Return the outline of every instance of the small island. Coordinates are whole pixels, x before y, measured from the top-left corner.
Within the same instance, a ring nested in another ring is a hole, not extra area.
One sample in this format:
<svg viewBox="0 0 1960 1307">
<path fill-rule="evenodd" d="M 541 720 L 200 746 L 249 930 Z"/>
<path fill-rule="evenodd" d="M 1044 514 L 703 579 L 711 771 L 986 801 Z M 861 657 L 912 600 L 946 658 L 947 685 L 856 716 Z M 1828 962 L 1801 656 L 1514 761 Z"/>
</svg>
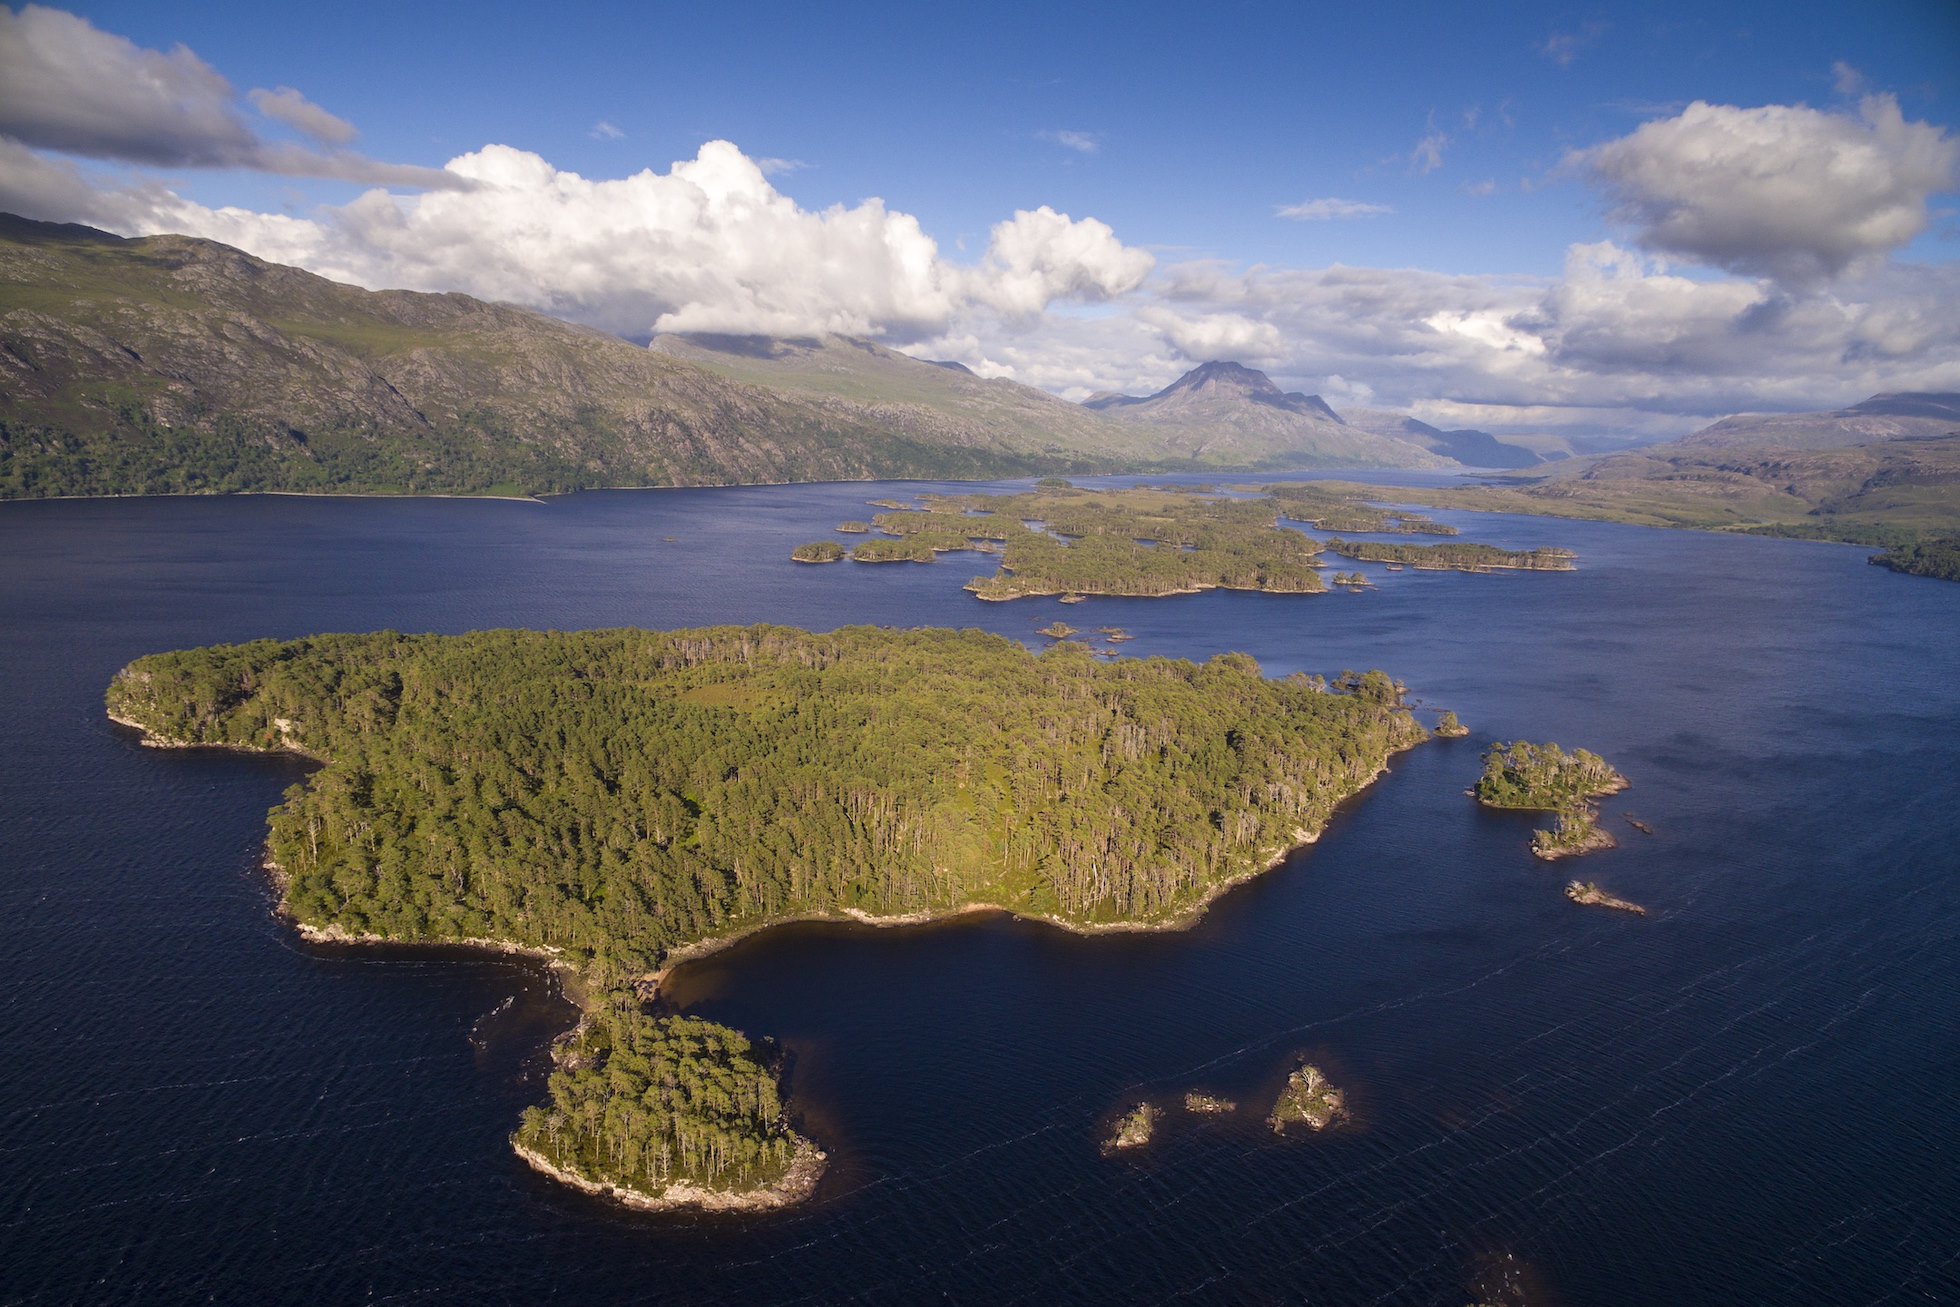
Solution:
<svg viewBox="0 0 1960 1307">
<path fill-rule="evenodd" d="M 1355 560 L 1407 566 L 1419 571 L 1450 570 L 1477 573 L 1499 570 L 1576 571 L 1575 556 L 1571 550 L 1556 548 L 1516 551 L 1473 542 L 1455 542 L 1433 545 L 1418 545 L 1369 541 L 1354 541 L 1335 536 L 1324 543 L 1327 551 Z"/>
<path fill-rule="evenodd" d="M 1589 805 L 1581 804 L 1559 810 L 1553 828 L 1534 830 L 1531 849 L 1535 856 L 1547 862 L 1615 847 L 1617 842 L 1611 834 L 1598 825 L 1596 810 Z"/>
<path fill-rule="evenodd" d="M 1439 717 L 1433 732 L 1438 738 L 1463 738 L 1470 734 L 1469 728 L 1462 723 L 1454 711 L 1445 710 Z"/>
<path fill-rule="evenodd" d="M 1623 791 L 1630 783 L 1598 755 L 1581 748 L 1568 755 L 1555 743 L 1539 745 L 1521 741 L 1513 743 L 1494 742 L 1484 755 L 1483 773 L 1472 792 L 1481 804 L 1497 808 L 1561 812 L 1592 799 Z"/>
<path fill-rule="evenodd" d="M 1324 829 L 1336 805 L 1380 775 L 1390 755 L 1427 738 L 1386 674 L 1268 680 L 1249 656 L 1104 662 L 1073 641 L 1034 655 L 1018 642 L 976 631 L 847 628 L 824 634 L 757 625 L 696 630 L 327 635 L 152 655 L 128 665 L 107 688 L 107 712 L 153 745 L 300 753 L 320 764 L 270 813 L 266 856 L 285 914 L 306 938 L 339 944 L 454 943 L 531 956 L 559 970 L 583 1015 L 556 1050 L 544 1102 L 524 1114 L 511 1145 L 528 1164 L 568 1184 L 642 1207 L 770 1208 L 810 1193 L 824 1163 L 782 1102 L 776 1062 L 738 1031 L 644 1007 L 671 966 L 772 924 L 796 920 L 915 923 L 975 910 L 1001 910 L 1078 931 L 1183 928 L 1224 890 L 1277 864 Z"/>
<path fill-rule="evenodd" d="M 833 541 L 819 541 L 796 547 L 791 554 L 792 560 L 799 563 L 814 564 L 834 563 L 842 560 L 846 554 L 843 546 Z"/>
<path fill-rule="evenodd" d="M 1596 883 L 1575 881 L 1566 884 L 1565 892 L 1567 897 L 1575 903 L 1625 911 L 1644 916 L 1647 910 L 1639 905 L 1612 895 L 1602 889 Z"/>
<path fill-rule="evenodd" d="M 1123 1114 L 1118 1120 L 1114 1131 L 1101 1147 L 1106 1154 L 1145 1146 L 1151 1141 L 1158 1115 L 1157 1109 L 1149 1103 L 1142 1103 Z"/>
<path fill-rule="evenodd" d="M 868 534 L 872 528 L 867 523 L 857 520 L 850 520 L 841 523 L 835 528 L 838 532 L 848 534 Z"/>
<path fill-rule="evenodd" d="M 1196 1091 L 1186 1092 L 1183 1101 L 1184 1108 L 1189 1113 L 1203 1115 L 1218 1115 L 1231 1113 L 1237 1110 L 1237 1103 L 1232 1100 Z"/>
<path fill-rule="evenodd" d="M 1344 1094 L 1328 1081 L 1316 1066 L 1305 1062 L 1290 1075 L 1267 1120 L 1270 1127 L 1277 1133 L 1283 1133 L 1289 1126 L 1304 1125 L 1315 1131 L 1322 1131 L 1346 1115 Z"/>
<path fill-rule="evenodd" d="M 1625 790 L 1630 783 L 1601 757 L 1581 748 L 1568 755 L 1556 743 L 1541 744 L 1495 742 L 1485 754 L 1483 773 L 1471 793 L 1486 807 L 1554 812 L 1557 816 L 1553 827 L 1534 831 L 1530 848 L 1536 857 L 1551 862 L 1616 846 L 1614 838 L 1597 823 L 1597 810 L 1587 801 Z"/>
</svg>

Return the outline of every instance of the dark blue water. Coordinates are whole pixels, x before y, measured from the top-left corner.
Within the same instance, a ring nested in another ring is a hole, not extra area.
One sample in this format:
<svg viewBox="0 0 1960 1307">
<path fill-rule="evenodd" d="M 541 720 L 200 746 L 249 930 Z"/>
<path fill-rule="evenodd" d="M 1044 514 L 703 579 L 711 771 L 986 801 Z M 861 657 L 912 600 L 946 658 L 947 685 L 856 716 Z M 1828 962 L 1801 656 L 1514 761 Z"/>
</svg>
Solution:
<svg viewBox="0 0 1960 1307">
<path fill-rule="evenodd" d="M 9 1302 L 1241 1302 L 1466 1303 L 1479 1291 L 1544 1303 L 1929 1302 L 1960 1297 L 1960 975 L 1960 588 L 1871 569 L 1858 549 L 1532 519 L 1443 515 L 1476 540 L 1577 548 L 1578 575 L 1388 574 L 1367 594 L 978 604 L 958 588 L 980 565 L 798 568 L 785 555 L 896 486 L 593 494 L 542 505 L 460 501 L 166 500 L 0 506 L 0 1299 Z M 1310 850 L 1223 900 L 1188 934 L 1084 939 L 997 918 L 901 932 L 791 926 L 682 971 L 673 1000 L 787 1047 L 794 1103 L 835 1160 L 813 1203 L 766 1219 L 632 1216 L 557 1188 L 521 1167 L 504 1138 L 541 1087 L 543 1042 L 567 1019 L 548 982 L 519 965 L 464 955 L 306 949 L 277 923 L 256 863 L 265 812 L 303 772 L 288 761 L 144 750 L 102 719 L 102 686 L 131 657 L 171 647 L 326 630 L 858 622 L 981 626 L 1022 637 L 1061 614 L 1079 627 L 1126 626 L 1134 654 L 1250 651 L 1270 674 L 1382 666 L 1476 731 L 1408 754 Z M 1635 782 L 1605 807 L 1622 847 L 1554 870 L 1528 856 L 1529 815 L 1485 813 L 1462 796 L 1488 740 L 1523 737 L 1597 749 Z M 1281 1144 L 1255 1120 L 1171 1117 L 1160 1142 L 1134 1161 L 1101 1158 L 1098 1131 L 1123 1102 L 1200 1088 L 1256 1101 L 1305 1052 L 1350 1092 L 1352 1130 Z M 1649 905 L 1647 919 L 1568 905 L 1558 888 L 1569 872 Z"/>
</svg>

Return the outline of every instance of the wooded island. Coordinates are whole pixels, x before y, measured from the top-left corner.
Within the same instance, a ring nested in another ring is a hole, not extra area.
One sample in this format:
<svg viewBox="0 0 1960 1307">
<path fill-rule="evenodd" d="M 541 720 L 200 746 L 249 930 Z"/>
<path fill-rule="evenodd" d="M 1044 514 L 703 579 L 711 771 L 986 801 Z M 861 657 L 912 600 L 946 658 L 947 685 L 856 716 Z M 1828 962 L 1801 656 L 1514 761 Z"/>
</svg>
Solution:
<svg viewBox="0 0 1960 1307">
<path fill-rule="evenodd" d="M 131 663 L 108 688 L 108 711 L 158 744 L 300 751 L 324 764 L 269 815 L 268 859 L 280 876 L 285 911 L 316 938 L 505 944 L 557 960 L 580 976 L 588 1015 L 559 1053 L 546 1104 L 528 1112 L 513 1142 L 529 1161 L 562 1179 L 646 1205 L 787 1202 L 814 1183 L 810 1146 L 785 1123 L 769 1059 L 733 1030 L 643 1011 L 637 990 L 678 957 L 776 921 L 804 918 L 917 919 L 984 905 L 1087 930 L 1182 925 L 1214 895 L 1316 835 L 1340 800 L 1367 785 L 1392 753 L 1426 737 L 1386 675 L 1267 681 L 1251 658 L 1099 660 L 1067 642 L 1036 657 L 1014 641 L 978 632 L 849 628 L 822 636 L 775 626 L 666 632 L 484 632 L 459 636 L 335 635 L 160 654 Z"/>
</svg>

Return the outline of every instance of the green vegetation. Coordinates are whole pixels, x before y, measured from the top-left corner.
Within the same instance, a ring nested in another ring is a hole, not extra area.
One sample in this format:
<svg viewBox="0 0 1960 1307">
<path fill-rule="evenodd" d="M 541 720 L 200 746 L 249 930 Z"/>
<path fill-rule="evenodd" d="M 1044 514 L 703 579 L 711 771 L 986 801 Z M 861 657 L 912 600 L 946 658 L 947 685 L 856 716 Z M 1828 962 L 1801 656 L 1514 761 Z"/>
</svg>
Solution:
<svg viewBox="0 0 1960 1307">
<path fill-rule="evenodd" d="M 579 972 L 596 1009 L 563 1055 L 546 1114 L 528 1117 L 519 1142 L 586 1178 L 657 1175 L 720 1187 L 765 1183 L 790 1137 L 754 1084 L 759 1061 L 709 1028 L 641 1023 L 630 988 L 689 947 L 797 916 L 930 914 L 981 903 L 1074 926 L 1175 922 L 1324 825 L 1338 801 L 1369 783 L 1390 753 L 1424 737 L 1384 674 L 1267 681 L 1243 654 L 1196 664 L 1154 658 L 1102 663 L 1080 645 L 1062 644 L 1040 656 L 987 633 L 851 628 L 824 635 L 754 626 L 677 632 L 479 633 L 464 636 L 336 635 L 153 655 L 129 665 L 107 690 L 109 712 L 163 743 L 302 750 L 324 764 L 270 814 L 268 844 L 290 916 L 318 932 L 422 942 L 497 940 L 551 955 Z"/>
<path fill-rule="evenodd" d="M 1458 534 L 1456 528 L 1437 523 L 1422 514 L 1400 509 L 1386 509 L 1363 502 L 1349 494 L 1333 492 L 1322 483 L 1280 483 L 1263 486 L 1260 492 L 1280 501 L 1282 515 L 1326 531 L 1371 534 L 1421 534 L 1451 536 Z"/>
<path fill-rule="evenodd" d="M 941 547 L 931 538 L 918 537 L 909 539 L 870 539 L 860 543 L 851 552 L 851 560 L 858 563 L 879 563 L 906 562 L 931 563 Z"/>
<path fill-rule="evenodd" d="M 1539 571 L 1574 571 L 1573 551 L 1554 548 L 1520 551 L 1505 550 L 1485 544 L 1458 542 L 1425 546 L 1393 543 L 1350 541 L 1335 537 L 1325 543 L 1329 551 L 1355 560 L 1406 564 L 1418 570 L 1454 570 L 1485 573 L 1496 568 Z"/>
<path fill-rule="evenodd" d="M 1433 732 L 1438 738 L 1459 738 L 1467 736 L 1470 732 L 1468 727 L 1462 724 L 1454 711 L 1445 710 L 1440 716 Z"/>
<path fill-rule="evenodd" d="M 1950 581 L 1960 581 L 1960 535 L 1926 540 L 1920 543 L 1896 546 L 1870 559 L 1872 563 L 1903 573 Z"/>
<path fill-rule="evenodd" d="M 868 523 L 853 520 L 841 523 L 835 528 L 838 532 L 848 534 L 867 534 L 871 529 Z"/>
<path fill-rule="evenodd" d="M 1279 526 L 1275 501 L 1224 499 L 1158 489 L 1090 491 L 1053 479 L 1029 494 L 1010 495 L 923 496 L 924 506 L 883 512 L 874 521 L 883 532 L 912 543 L 916 552 L 1002 551 L 1001 571 L 967 585 L 980 599 L 1003 600 L 1034 595 L 1168 595 L 1219 587 L 1304 594 L 1324 589 L 1314 562 L 1320 546 L 1305 534 Z"/>
<path fill-rule="evenodd" d="M 536 313 L 461 296 L 367 291 L 260 260 L 214 242 L 169 235 L 133 239 L 0 215 L 0 348 L 14 363 L 0 397 L 0 497 L 258 491 L 409 493 L 537 493 L 598 486 L 687 485 L 896 477 L 973 478 L 1041 472 L 1184 465 L 1186 459 L 1168 446 L 1026 387 L 974 381 L 958 410 L 770 389 Z M 907 360 L 905 366 L 929 378 L 947 372 Z"/>
<path fill-rule="evenodd" d="M 1237 1103 L 1231 1100 L 1197 1091 L 1186 1092 L 1183 1102 L 1186 1111 L 1195 1114 L 1213 1115 L 1229 1113 L 1237 1111 Z"/>
<path fill-rule="evenodd" d="M 1289 1125 L 1302 1124 L 1316 1131 L 1323 1130 L 1346 1115 L 1344 1094 L 1332 1085 L 1314 1064 L 1303 1064 L 1292 1073 L 1267 1119 L 1269 1126 L 1276 1132 L 1283 1132 Z"/>
<path fill-rule="evenodd" d="M 834 541 L 820 541 L 798 546 L 791 552 L 792 561 L 804 563 L 831 563 L 841 561 L 846 554 L 842 545 Z"/>
<path fill-rule="evenodd" d="M 548 1105 L 527 1108 L 514 1140 L 518 1146 L 571 1175 L 660 1198 L 676 1185 L 739 1193 L 781 1184 L 799 1147 L 810 1147 L 786 1127 L 774 1070 L 758 1060 L 748 1040 L 733 1030 L 701 1020 L 645 1014 L 627 995 L 588 1014 L 561 1052 L 548 1084 Z"/>
<path fill-rule="evenodd" d="M 1588 799 L 1622 791 L 1629 783 L 1601 757 L 1581 748 L 1568 755 L 1556 743 L 1537 745 L 1522 741 L 1513 743 L 1494 743 L 1485 754 L 1483 773 L 1473 792 L 1479 801 L 1491 807 L 1563 812 Z"/>
<path fill-rule="evenodd" d="M 1532 851 L 1538 857 L 1547 861 L 1613 847 L 1616 842 L 1610 834 L 1597 825 L 1597 811 L 1585 803 L 1575 803 L 1559 809 L 1553 828 L 1534 830 L 1532 840 Z"/>
</svg>

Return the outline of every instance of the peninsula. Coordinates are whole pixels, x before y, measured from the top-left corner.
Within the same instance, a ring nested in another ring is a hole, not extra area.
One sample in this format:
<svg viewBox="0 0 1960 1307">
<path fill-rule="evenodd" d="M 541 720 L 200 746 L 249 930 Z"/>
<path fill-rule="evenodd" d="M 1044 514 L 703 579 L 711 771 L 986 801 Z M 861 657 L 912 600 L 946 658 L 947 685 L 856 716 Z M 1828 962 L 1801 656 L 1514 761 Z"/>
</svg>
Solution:
<svg viewBox="0 0 1960 1307">
<path fill-rule="evenodd" d="M 526 1112 L 512 1144 L 543 1173 L 638 1206 L 774 1207 L 810 1191 L 823 1160 L 787 1119 L 771 1059 L 738 1032 L 642 1007 L 665 967 L 751 931 L 790 919 L 913 921 L 985 907 L 1085 931 L 1185 926 L 1217 895 L 1316 837 L 1340 801 L 1367 786 L 1393 753 L 1426 738 L 1388 676 L 1265 679 L 1250 657 L 1100 662 L 1086 646 L 1064 642 L 1040 655 L 985 632 L 849 628 L 826 634 L 762 626 L 681 631 L 483 632 L 460 636 L 332 635 L 158 654 L 130 664 L 107 689 L 108 712 L 158 744 L 299 752 L 323 764 L 269 816 L 268 852 L 289 918 L 316 939 L 492 945 L 549 959 L 576 977 L 585 1017 L 559 1048 L 546 1102 Z"/>
</svg>

